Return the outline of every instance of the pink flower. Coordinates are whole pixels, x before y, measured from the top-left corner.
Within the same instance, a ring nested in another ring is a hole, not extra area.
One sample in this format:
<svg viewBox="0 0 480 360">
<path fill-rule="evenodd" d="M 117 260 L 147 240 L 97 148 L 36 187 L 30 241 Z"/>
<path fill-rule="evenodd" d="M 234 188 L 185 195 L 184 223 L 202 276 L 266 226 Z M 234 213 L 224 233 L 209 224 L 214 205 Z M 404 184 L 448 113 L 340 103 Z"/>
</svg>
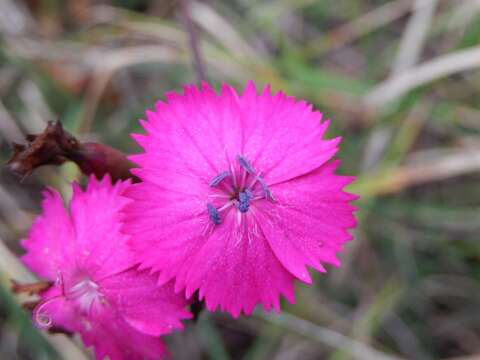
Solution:
<svg viewBox="0 0 480 360">
<path fill-rule="evenodd" d="M 266 310 L 279 309 L 280 294 L 292 303 L 294 299 L 293 279 L 297 278 L 306 283 L 312 283 L 307 266 L 325 273 L 324 264 L 341 265 L 336 254 L 351 237 L 346 230 L 355 226 L 354 209 L 349 203 L 357 197 L 341 190 L 354 178 L 334 175 L 338 162 L 328 162 L 336 152 L 340 138 L 329 140 L 322 139 L 329 122 L 321 122 L 323 116 L 306 103 L 280 93 L 272 95 L 268 86 L 259 96 L 252 81 L 241 95 L 225 84 L 219 96 L 205 83 L 200 90 L 193 86 L 185 86 L 184 95 L 173 93 L 166 94 L 168 103 L 158 102 L 155 112 L 147 111 L 147 121 L 141 122 L 148 134 L 133 136 L 146 152 L 130 158 L 141 166 L 133 172 L 144 181 L 131 187 L 125 194 L 135 200 L 126 207 L 125 231 L 132 235 L 131 244 L 142 269 L 159 272 L 159 284 L 175 279 L 175 291 L 185 289 L 189 298 L 197 289 L 200 299 L 205 298 L 207 309 L 214 311 L 218 306 L 236 317 L 243 311 L 249 315 L 257 303 L 262 303 Z"/>
<path fill-rule="evenodd" d="M 158 336 L 182 328 L 181 319 L 189 318 L 190 314 L 185 310 L 186 302 L 183 296 L 174 293 L 172 283 L 160 287 L 156 286 L 156 278 L 146 272 L 137 272 L 132 266 L 132 260 L 126 242 L 129 237 L 119 231 L 121 224 L 119 212 L 130 200 L 123 196 L 124 190 L 130 186 L 130 182 L 118 182 L 112 185 L 108 176 L 99 182 L 92 176 L 84 193 L 76 183 L 73 187 L 73 197 L 67 211 L 58 192 L 51 190 L 44 193 L 43 214 L 36 219 L 26 240 L 21 243 L 28 252 L 21 258 L 27 266 L 42 278 L 55 282 L 53 286 L 41 294 L 41 300 L 34 310 L 33 317 L 37 326 L 59 328 L 72 332 L 79 332 L 87 346 L 94 346 L 97 360 L 109 356 L 111 360 L 157 359 L 167 351 Z"/>
</svg>

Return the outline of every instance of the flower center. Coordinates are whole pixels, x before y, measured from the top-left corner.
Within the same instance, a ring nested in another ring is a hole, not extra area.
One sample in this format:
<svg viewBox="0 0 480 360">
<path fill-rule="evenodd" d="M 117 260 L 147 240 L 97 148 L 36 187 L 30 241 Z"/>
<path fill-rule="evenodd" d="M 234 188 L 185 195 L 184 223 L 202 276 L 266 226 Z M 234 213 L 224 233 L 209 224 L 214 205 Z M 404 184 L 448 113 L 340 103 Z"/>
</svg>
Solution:
<svg viewBox="0 0 480 360">
<path fill-rule="evenodd" d="M 86 314 L 98 309 L 103 305 L 107 303 L 97 284 L 93 281 L 87 277 L 88 278 L 84 278 L 66 290 L 65 297 L 75 302 L 78 306 L 81 312 Z"/>
<path fill-rule="evenodd" d="M 237 209 L 240 220 L 242 215 L 248 212 L 252 203 L 255 201 L 264 199 L 274 201 L 272 194 L 261 174 L 256 171 L 244 156 L 238 155 L 236 159 L 238 164 L 237 168 L 232 164 L 229 171 L 225 171 L 217 175 L 210 181 L 209 186 L 219 191 L 210 196 L 216 200 L 216 203 L 220 203 L 220 206 L 216 206 L 212 203 L 207 203 L 207 211 L 211 222 L 215 225 L 221 224 L 222 220 L 221 213 L 233 207 Z"/>
<path fill-rule="evenodd" d="M 100 310 L 107 302 L 104 296 L 101 292 L 98 285 L 94 281 L 87 277 L 83 277 L 77 282 L 73 286 L 67 287 L 64 281 L 61 273 L 60 272 L 54 285 L 60 288 L 60 294 L 43 300 L 36 305 L 33 311 L 33 317 L 35 325 L 40 328 L 48 328 L 53 324 L 53 320 L 47 310 L 49 305 L 59 300 L 67 300 L 77 305 L 81 313 L 85 315 L 89 315 L 94 311 Z"/>
</svg>

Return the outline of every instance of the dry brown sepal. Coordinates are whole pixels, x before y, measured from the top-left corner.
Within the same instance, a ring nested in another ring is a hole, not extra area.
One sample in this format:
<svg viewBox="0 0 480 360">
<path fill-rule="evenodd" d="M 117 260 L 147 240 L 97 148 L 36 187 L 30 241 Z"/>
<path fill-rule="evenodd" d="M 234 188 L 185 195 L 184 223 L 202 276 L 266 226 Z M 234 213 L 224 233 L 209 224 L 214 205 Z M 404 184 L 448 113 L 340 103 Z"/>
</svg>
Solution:
<svg viewBox="0 0 480 360">
<path fill-rule="evenodd" d="M 89 175 L 94 174 L 98 179 L 109 173 L 113 181 L 121 179 L 123 180 L 131 178 L 135 183 L 139 180 L 130 173 L 130 169 L 135 165 L 128 160 L 125 154 L 118 150 L 103 144 L 90 142 L 82 143 L 69 133 L 63 129 L 61 121 L 49 121 L 47 128 L 40 134 L 36 135 L 27 135 L 25 145 L 13 143 L 13 155 L 7 163 L 11 170 L 19 174 L 24 178 L 28 176 L 37 168 L 44 165 L 59 165 L 67 161 L 72 161 L 76 163 L 84 174 Z"/>
</svg>

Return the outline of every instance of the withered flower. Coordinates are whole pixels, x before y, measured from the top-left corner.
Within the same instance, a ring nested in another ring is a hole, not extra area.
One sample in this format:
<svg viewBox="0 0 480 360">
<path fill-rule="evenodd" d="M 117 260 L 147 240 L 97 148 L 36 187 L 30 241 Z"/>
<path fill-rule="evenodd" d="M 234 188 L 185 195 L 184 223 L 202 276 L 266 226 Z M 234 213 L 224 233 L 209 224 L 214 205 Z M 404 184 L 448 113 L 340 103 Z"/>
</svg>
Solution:
<svg viewBox="0 0 480 360">
<path fill-rule="evenodd" d="M 60 121 L 49 121 L 47 128 L 41 134 L 35 135 L 27 135 L 25 145 L 13 143 L 13 154 L 7 164 L 11 170 L 19 174 L 24 178 L 28 176 L 37 168 L 44 165 L 59 165 L 67 161 L 72 161 L 76 163 L 83 173 L 101 178 L 108 173 L 113 180 L 133 178 L 135 182 L 135 177 L 130 173 L 130 169 L 134 166 L 121 151 L 103 144 L 90 142 L 82 143 L 64 129 Z"/>
</svg>

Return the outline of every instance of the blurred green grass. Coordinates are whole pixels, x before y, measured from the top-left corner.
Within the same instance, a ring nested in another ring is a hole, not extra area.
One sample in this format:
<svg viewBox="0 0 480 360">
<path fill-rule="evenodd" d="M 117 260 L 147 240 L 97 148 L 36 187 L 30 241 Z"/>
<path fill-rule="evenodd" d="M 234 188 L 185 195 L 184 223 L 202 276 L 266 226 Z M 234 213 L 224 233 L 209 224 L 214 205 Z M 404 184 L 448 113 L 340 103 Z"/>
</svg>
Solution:
<svg viewBox="0 0 480 360">
<path fill-rule="evenodd" d="M 168 338 L 175 359 L 324 359 L 370 358 L 351 342 L 357 341 L 386 355 L 413 359 L 457 358 L 480 355 L 480 249 L 478 236 L 480 228 L 480 168 L 479 71 L 462 71 L 414 89 L 388 103 L 371 107 L 364 100 L 378 84 L 390 77 L 402 37 L 413 15 L 409 0 L 271 1 L 233 0 L 189 3 L 210 81 L 218 88 L 224 80 L 241 88 L 249 78 L 310 102 L 333 122 L 328 136 L 342 135 L 341 172 L 359 177 L 350 190 L 363 196 L 357 203 L 359 224 L 354 241 L 345 248 L 342 268 L 329 270 L 328 276 L 315 274 L 315 286 L 297 285 L 297 305 L 283 304 L 287 315 L 279 323 L 261 314 L 235 321 L 221 314 L 203 314 L 197 325 L 190 325 L 185 334 L 177 334 Z M 59 115 L 66 128 L 82 138 L 102 141 L 128 152 L 139 151 L 127 133 L 140 131 L 137 121 L 165 92 L 197 79 L 176 1 L 20 1 L 6 0 L 0 4 L 0 11 L 11 15 L 0 20 L 0 160 L 5 163 L 10 153 L 9 144 L 23 134 L 40 131 L 47 121 Z M 19 255 L 18 240 L 25 234 L 38 209 L 41 188 L 46 184 L 68 192 L 68 181 L 82 178 L 74 165 L 42 169 L 22 183 L 4 169 L 0 174 L 0 237 Z M 480 35 L 480 8 L 474 0 L 457 1 L 439 0 L 417 63 L 426 62 L 439 56 L 478 46 Z M 7 292 L 7 275 L 1 274 L 3 288 L 0 293 L 0 359 L 51 359 L 53 349 L 25 322 L 26 317 Z M 320 330 L 325 329 L 344 335 L 348 341 L 333 342 Z M 390 9 L 391 20 L 377 14 L 380 9 Z"/>
</svg>

